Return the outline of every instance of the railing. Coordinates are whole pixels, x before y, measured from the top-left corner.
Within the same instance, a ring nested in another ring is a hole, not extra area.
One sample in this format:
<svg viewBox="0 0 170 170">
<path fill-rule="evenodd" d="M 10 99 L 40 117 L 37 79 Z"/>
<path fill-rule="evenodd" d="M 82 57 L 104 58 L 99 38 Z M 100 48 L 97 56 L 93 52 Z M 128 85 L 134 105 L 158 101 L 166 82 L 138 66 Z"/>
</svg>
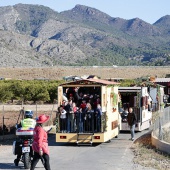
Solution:
<svg viewBox="0 0 170 170">
<path fill-rule="evenodd" d="M 167 107 L 165 108 L 161 110 L 160 110 L 159 114 L 157 118 L 154 122 L 152 126 L 153 128 L 153 136 L 155 136 L 160 140 L 166 141 L 166 142 L 170 143 L 170 132 L 169 134 L 170 128 L 170 107 Z"/>
<path fill-rule="evenodd" d="M 94 112 L 89 113 L 91 114 L 86 114 L 82 115 L 82 113 L 78 112 L 76 113 L 70 117 L 70 113 L 68 113 L 66 119 L 61 119 L 59 113 L 56 114 L 56 132 L 59 133 L 80 133 L 78 132 L 85 133 L 97 133 L 106 131 L 107 125 L 106 127 L 107 117 L 106 112 L 103 112 L 101 116 L 102 117 L 99 117 L 95 116 Z"/>
<path fill-rule="evenodd" d="M 53 125 L 54 121 L 53 123 L 55 117 L 54 112 L 55 114 L 54 109 L 56 106 L 56 104 L 42 105 L 43 104 L 27 105 L 15 105 L 7 104 L 3 105 L 0 105 L 0 137 L 1 135 L 3 136 L 8 135 L 15 134 L 16 130 L 15 125 L 20 123 L 20 122 L 24 117 L 24 112 L 23 114 L 24 108 L 29 108 L 29 109 L 34 111 L 34 118 L 35 118 L 40 114 L 45 113 L 43 114 L 47 114 L 48 111 L 50 114 L 50 120 L 44 125 Z"/>
</svg>

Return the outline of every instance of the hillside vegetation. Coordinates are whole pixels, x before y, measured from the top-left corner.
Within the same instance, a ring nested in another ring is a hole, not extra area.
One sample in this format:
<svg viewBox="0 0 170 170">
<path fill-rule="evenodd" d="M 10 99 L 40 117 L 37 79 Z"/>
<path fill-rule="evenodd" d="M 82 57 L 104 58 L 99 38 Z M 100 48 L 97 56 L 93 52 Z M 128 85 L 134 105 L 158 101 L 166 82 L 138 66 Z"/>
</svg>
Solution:
<svg viewBox="0 0 170 170">
<path fill-rule="evenodd" d="M 134 65 L 154 65 L 159 66 L 170 65 L 170 49 L 169 45 L 170 39 L 169 33 L 170 31 L 170 15 L 164 16 L 156 21 L 154 24 L 150 24 L 138 18 L 127 20 L 120 18 L 114 18 L 94 8 L 77 4 L 73 9 L 59 13 L 47 7 L 40 5 L 34 5 L 18 4 L 13 6 L 0 7 L 0 67 L 19 67 L 23 66 L 28 67 L 45 67 L 62 65 L 69 66 L 90 66 L 95 65 L 108 66 L 117 65 L 121 66 Z"/>
</svg>

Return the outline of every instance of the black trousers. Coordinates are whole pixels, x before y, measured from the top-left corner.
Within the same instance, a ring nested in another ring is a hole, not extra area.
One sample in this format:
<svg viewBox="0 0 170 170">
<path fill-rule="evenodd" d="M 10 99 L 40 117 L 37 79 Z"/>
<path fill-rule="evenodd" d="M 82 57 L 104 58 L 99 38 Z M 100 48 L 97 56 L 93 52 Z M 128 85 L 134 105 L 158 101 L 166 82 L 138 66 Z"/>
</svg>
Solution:
<svg viewBox="0 0 170 170">
<path fill-rule="evenodd" d="M 30 170 L 34 170 L 36 165 L 37 165 L 37 164 L 40 158 L 46 170 L 52 170 L 50 168 L 49 159 L 49 155 L 45 153 L 42 155 L 42 157 L 38 154 L 40 153 L 34 152 L 33 160 L 32 161 Z"/>
<path fill-rule="evenodd" d="M 18 163 L 20 161 L 22 154 L 18 154 L 16 160 L 17 158 Z"/>
</svg>

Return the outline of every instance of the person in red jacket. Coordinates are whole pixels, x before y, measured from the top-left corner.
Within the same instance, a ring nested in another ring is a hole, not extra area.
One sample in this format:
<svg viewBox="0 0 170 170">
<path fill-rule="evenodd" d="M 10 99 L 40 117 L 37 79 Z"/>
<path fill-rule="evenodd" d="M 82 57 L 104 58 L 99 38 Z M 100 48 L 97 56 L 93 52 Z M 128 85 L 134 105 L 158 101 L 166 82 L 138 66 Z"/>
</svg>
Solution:
<svg viewBox="0 0 170 170">
<path fill-rule="evenodd" d="M 37 124 L 36 125 L 34 129 L 33 142 L 32 146 L 34 153 L 33 159 L 32 161 L 30 170 L 34 170 L 37 163 L 39 163 L 38 162 L 40 158 L 46 170 L 51 170 L 50 167 L 49 160 L 49 156 L 48 139 L 47 141 L 48 136 L 47 132 L 43 129 L 42 124 L 48 121 L 50 117 L 43 114 L 41 115 L 40 115 L 36 121 Z"/>
</svg>

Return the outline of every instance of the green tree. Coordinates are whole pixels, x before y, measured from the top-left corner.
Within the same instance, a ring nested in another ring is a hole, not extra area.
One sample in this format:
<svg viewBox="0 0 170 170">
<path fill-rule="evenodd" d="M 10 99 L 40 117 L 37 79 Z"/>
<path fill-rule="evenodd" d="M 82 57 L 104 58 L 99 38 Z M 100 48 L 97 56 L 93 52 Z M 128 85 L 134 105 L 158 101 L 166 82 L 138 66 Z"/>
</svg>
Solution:
<svg viewBox="0 0 170 170">
<path fill-rule="evenodd" d="M 26 92 L 25 89 L 27 88 L 25 88 L 28 83 L 25 81 L 13 81 L 10 83 L 10 87 L 9 87 L 12 92 L 13 90 L 13 95 L 14 93 L 13 98 L 14 99 L 24 101 L 25 100 L 25 96 Z"/>
<path fill-rule="evenodd" d="M 45 102 L 50 100 L 49 94 L 47 90 L 47 87 L 37 83 L 33 84 L 35 83 L 32 83 L 26 87 L 26 91 L 25 98 L 27 101 L 31 101 L 30 100 L 34 101 L 34 103 L 37 101 L 45 101 Z"/>
<path fill-rule="evenodd" d="M 123 87 L 128 87 L 132 85 L 136 84 L 135 80 L 131 79 L 124 79 L 126 80 L 122 80 L 120 83 L 120 86 Z"/>
<path fill-rule="evenodd" d="M 8 101 L 12 99 L 10 98 L 12 98 L 14 94 L 13 93 L 10 89 L 8 84 L 2 83 L 0 85 L 0 101 L 3 102 L 3 103 Z"/>
<path fill-rule="evenodd" d="M 53 102 L 57 99 L 58 92 L 57 89 L 58 83 L 52 83 L 54 84 L 49 84 L 48 88 L 48 92 L 50 97 L 50 101 Z"/>
<path fill-rule="evenodd" d="M 57 99 L 57 87 L 59 83 L 64 82 L 62 81 L 51 81 L 27 80 L 7 80 L 9 81 L 3 80 L 5 81 L 0 81 L 0 97 L 1 97 L 0 101 L 5 102 L 9 100 L 11 100 L 13 101 L 14 99 L 19 100 L 24 102 L 27 101 L 32 101 L 37 102 L 35 101 L 53 102 Z"/>
</svg>

